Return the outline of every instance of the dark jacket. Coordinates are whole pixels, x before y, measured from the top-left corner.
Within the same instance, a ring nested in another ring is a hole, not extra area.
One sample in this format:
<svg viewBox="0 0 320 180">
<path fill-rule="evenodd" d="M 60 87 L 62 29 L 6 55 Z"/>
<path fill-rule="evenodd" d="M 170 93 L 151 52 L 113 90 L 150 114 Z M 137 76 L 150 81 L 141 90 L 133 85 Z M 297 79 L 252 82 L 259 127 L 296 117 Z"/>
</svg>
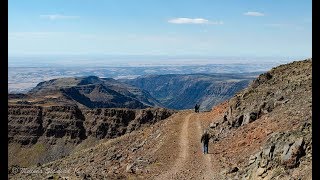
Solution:
<svg viewBox="0 0 320 180">
<path fill-rule="evenodd" d="M 201 138 L 201 142 L 205 143 L 206 144 L 210 143 L 209 142 L 210 136 L 208 133 L 206 133 L 202 135 Z"/>
</svg>

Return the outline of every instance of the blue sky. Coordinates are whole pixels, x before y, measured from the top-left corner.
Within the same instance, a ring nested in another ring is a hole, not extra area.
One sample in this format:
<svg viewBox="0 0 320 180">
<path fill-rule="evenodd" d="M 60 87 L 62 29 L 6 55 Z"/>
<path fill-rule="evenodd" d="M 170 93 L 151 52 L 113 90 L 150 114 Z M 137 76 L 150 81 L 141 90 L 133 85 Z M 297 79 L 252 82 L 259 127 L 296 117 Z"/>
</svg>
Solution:
<svg viewBox="0 0 320 180">
<path fill-rule="evenodd" d="M 312 57 L 312 13 L 311 0 L 194 0 L 66 0 L 30 0 L 26 1 L 16 0 L 9 0 L 9 31 L 8 38 L 9 56 L 20 55 L 45 55 L 52 54 L 59 55 L 63 54 L 88 55 L 92 54 L 119 55 L 132 55 L 213 56 L 236 56 L 240 57 L 253 56 L 271 56 Z"/>
</svg>

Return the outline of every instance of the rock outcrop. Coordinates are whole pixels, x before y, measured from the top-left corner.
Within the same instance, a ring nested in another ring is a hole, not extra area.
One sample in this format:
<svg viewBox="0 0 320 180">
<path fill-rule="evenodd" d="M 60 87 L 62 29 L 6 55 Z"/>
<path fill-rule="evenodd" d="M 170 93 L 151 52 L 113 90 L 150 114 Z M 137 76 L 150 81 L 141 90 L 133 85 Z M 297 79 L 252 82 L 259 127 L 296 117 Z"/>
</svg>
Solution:
<svg viewBox="0 0 320 180">
<path fill-rule="evenodd" d="M 301 179 L 311 179 L 311 174 L 304 172 L 298 172 L 301 171 L 311 171 L 312 155 L 312 128 L 310 123 L 305 123 L 302 128 L 294 131 L 290 131 L 274 133 L 270 135 L 264 146 L 260 148 L 258 152 L 250 156 L 248 160 L 246 165 L 241 170 L 236 173 L 229 173 L 228 176 L 230 178 L 240 177 L 244 179 L 252 179 L 256 180 L 263 179 L 280 179 L 285 177 L 289 174 L 294 174 Z M 299 170 L 295 169 L 295 168 L 299 167 Z"/>
</svg>

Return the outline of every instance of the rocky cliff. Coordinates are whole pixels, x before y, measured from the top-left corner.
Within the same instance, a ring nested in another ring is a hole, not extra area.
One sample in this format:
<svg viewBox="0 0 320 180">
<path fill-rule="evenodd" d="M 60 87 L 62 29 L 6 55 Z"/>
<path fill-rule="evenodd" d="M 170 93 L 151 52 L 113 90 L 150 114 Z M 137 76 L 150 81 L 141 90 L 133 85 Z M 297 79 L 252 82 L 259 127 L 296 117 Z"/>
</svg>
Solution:
<svg viewBox="0 0 320 180">
<path fill-rule="evenodd" d="M 42 109 L 41 107 L 31 106 L 9 106 L 8 109 L 8 139 L 9 143 L 14 142 L 12 141 L 17 142 L 22 144 L 25 145 L 32 143 L 36 143 L 39 137 L 43 134 L 42 119 Z"/>
<path fill-rule="evenodd" d="M 15 142 L 24 145 L 30 145 L 34 144 L 38 141 L 54 144 L 56 139 L 64 138 L 68 142 L 74 143 L 76 144 L 91 136 L 99 139 L 106 138 L 112 138 L 117 137 L 129 132 L 136 130 L 144 124 L 152 124 L 160 120 L 165 119 L 173 114 L 175 111 L 159 108 L 151 108 L 138 110 L 128 109 L 107 109 L 103 108 L 93 109 L 80 109 L 76 106 L 53 106 L 49 107 L 33 106 L 10 105 L 8 109 L 8 139 L 9 143 Z"/>
<path fill-rule="evenodd" d="M 86 119 L 85 125 L 86 131 L 87 136 L 92 136 L 100 139 L 103 138 L 112 138 L 120 136 L 126 133 L 129 133 L 140 128 L 144 124 L 153 124 L 158 121 L 165 119 L 172 115 L 175 111 L 160 108 L 156 109 L 144 109 L 140 110 L 118 109 L 92 109 L 84 111 Z"/>
<path fill-rule="evenodd" d="M 37 158 L 41 163 L 50 161 L 66 155 L 71 151 L 73 146 L 75 146 L 89 138 L 94 138 L 97 140 L 107 138 L 115 138 L 138 129 L 142 126 L 155 123 L 156 122 L 165 119 L 173 114 L 174 111 L 161 108 L 152 108 L 136 110 L 128 109 L 106 109 L 102 108 L 98 109 L 89 109 L 83 108 L 81 109 L 76 106 L 51 106 L 47 107 L 19 105 L 9 105 L 8 112 L 8 138 L 9 146 L 15 147 L 18 146 L 27 149 L 32 149 L 39 144 L 49 151 Z M 29 158 L 16 156 L 13 152 L 9 159 L 15 161 L 14 159 Z M 56 150 L 63 151 L 62 153 L 50 152 L 51 147 L 56 147 Z M 70 146 L 69 149 L 64 151 L 65 146 Z M 44 158 L 44 156 L 48 156 L 48 154 L 53 157 L 48 158 Z"/>
<path fill-rule="evenodd" d="M 81 111 L 78 107 L 74 106 L 54 106 L 50 107 L 32 106 L 27 106 L 11 105 L 8 109 L 8 118 L 9 122 L 8 125 L 8 133 L 9 143 L 14 142 L 20 143 L 23 145 L 35 144 L 38 140 L 54 144 L 56 139 L 64 138 L 68 141 L 74 141 L 75 144 L 86 138 L 85 131 L 83 124 L 85 119 Z"/>
</svg>

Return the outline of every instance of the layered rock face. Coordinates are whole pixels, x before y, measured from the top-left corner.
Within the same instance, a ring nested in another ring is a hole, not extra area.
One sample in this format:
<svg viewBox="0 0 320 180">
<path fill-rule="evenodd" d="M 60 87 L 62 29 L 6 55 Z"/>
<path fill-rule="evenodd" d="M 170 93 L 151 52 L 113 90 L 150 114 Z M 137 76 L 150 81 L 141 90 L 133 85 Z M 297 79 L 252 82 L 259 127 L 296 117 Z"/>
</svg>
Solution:
<svg viewBox="0 0 320 180">
<path fill-rule="evenodd" d="M 95 109 L 80 108 L 76 106 L 51 106 L 47 107 L 37 106 L 9 105 L 8 112 L 8 140 L 10 152 L 9 157 L 10 160 L 9 165 L 14 165 L 27 166 L 38 163 L 46 163 L 61 158 L 70 154 L 75 147 L 90 139 L 96 142 L 101 139 L 106 139 L 115 138 L 138 129 L 143 126 L 151 124 L 167 118 L 172 115 L 175 111 L 162 108 L 132 109 L 107 109 L 103 108 Z"/>
<path fill-rule="evenodd" d="M 8 109 L 8 121 L 9 119 L 8 128 L 8 133 L 9 143 L 14 142 L 19 143 L 23 145 L 34 144 L 39 140 L 43 142 L 52 143 L 54 144 L 56 139 L 62 138 L 73 143 L 77 143 L 86 138 L 85 134 L 85 130 L 83 124 L 85 119 L 81 111 L 78 107 L 74 106 L 55 106 L 49 107 L 31 106 L 27 106 L 11 105 Z"/>
<path fill-rule="evenodd" d="M 86 138 L 84 124 L 85 119 L 81 111 L 78 107 L 74 106 L 53 106 L 51 107 L 45 107 L 43 110 L 43 115 L 42 113 L 43 121 L 42 126 L 44 130 L 44 136 L 50 139 L 55 139 L 59 138 L 66 137 L 67 140 L 72 140 L 76 143 L 77 143 Z"/>
<path fill-rule="evenodd" d="M 54 106 L 48 107 L 11 105 L 8 109 L 8 127 L 8 139 L 9 143 L 15 142 L 23 145 L 34 144 L 38 141 L 50 143 L 54 144 L 56 139 L 64 138 L 66 142 L 74 143 L 76 144 L 90 136 L 100 139 L 105 138 L 114 138 L 137 129 L 144 124 L 151 124 L 168 117 L 174 113 L 174 111 L 161 108 L 136 110 L 124 109 L 80 109 L 76 106 Z"/>
<path fill-rule="evenodd" d="M 100 139 L 103 138 L 112 138 L 120 136 L 126 133 L 132 132 L 140 127 L 144 124 L 152 124 L 156 122 L 167 118 L 172 115 L 174 111 L 161 108 L 156 109 L 152 109 L 147 109 L 136 110 L 124 109 L 92 109 L 84 111 L 86 119 L 85 125 L 87 132 L 86 131 L 87 136 L 92 136 Z"/>
<path fill-rule="evenodd" d="M 12 142 L 17 142 L 23 145 L 32 144 L 34 144 L 43 133 L 43 129 L 42 125 L 43 121 L 42 116 L 42 109 L 41 107 L 31 106 L 9 106 L 8 109 L 8 139 L 9 143 Z"/>
</svg>

